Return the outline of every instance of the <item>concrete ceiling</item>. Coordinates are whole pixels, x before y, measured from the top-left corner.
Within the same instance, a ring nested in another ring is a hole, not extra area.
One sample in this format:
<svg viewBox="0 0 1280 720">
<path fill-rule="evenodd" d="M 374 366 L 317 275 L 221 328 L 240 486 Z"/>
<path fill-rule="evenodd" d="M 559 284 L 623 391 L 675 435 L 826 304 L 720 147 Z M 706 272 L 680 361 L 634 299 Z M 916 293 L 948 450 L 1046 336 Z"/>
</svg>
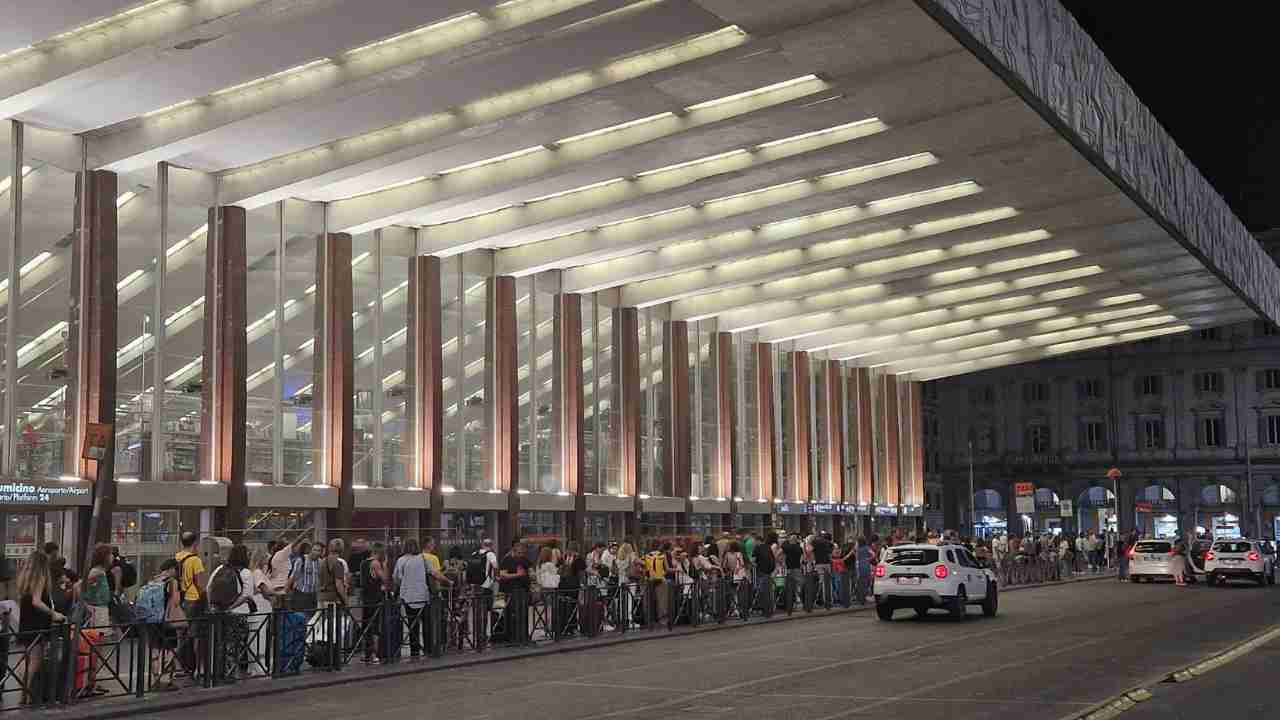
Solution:
<svg viewBox="0 0 1280 720">
<path fill-rule="evenodd" d="M 220 201 L 264 212 L 288 197 L 328 203 L 329 230 L 361 234 L 387 228 L 410 228 L 419 251 L 448 256 L 471 250 L 491 250 L 498 271 L 523 276 L 558 269 L 565 291 L 616 289 L 623 303 L 666 307 L 675 319 L 716 319 L 721 330 L 758 330 L 762 338 L 928 379 L 1253 317 L 1249 305 L 1098 169 L 984 63 L 912 0 L 515 0 L 497 3 L 474 0 L 160 0 L 149 3 L 49 0 L 38 13 L 1 3 L 0 57 L 0 114 L 53 130 L 84 134 L 92 165 L 121 172 L 121 190 L 139 194 L 121 209 L 120 278 L 137 271 L 134 287 L 122 289 L 122 339 L 148 300 L 154 237 L 129 230 L 157 212 L 154 165 L 161 161 L 202 171 L 173 182 L 202 188 L 216 176 Z M 68 208 L 29 204 L 24 259 L 48 250 L 54 283 Z M 165 290 L 197 302 L 203 288 L 197 243 L 170 256 Z M 170 237 L 183 238 L 205 223 L 201 201 L 170 208 Z M 33 336 L 66 311 L 56 301 L 32 298 Z M 34 170 L 26 185 L 69 186 L 68 172 Z"/>
</svg>

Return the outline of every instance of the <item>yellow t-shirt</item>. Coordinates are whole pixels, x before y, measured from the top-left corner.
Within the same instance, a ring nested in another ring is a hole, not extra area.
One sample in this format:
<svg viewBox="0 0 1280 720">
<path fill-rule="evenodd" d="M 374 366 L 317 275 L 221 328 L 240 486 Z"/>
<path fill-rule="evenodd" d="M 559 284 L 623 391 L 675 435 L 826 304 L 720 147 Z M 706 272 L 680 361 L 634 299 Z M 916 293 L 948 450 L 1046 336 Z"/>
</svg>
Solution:
<svg viewBox="0 0 1280 720">
<path fill-rule="evenodd" d="M 179 563 L 180 574 L 179 581 L 179 586 L 183 599 L 192 602 L 198 601 L 202 594 L 196 582 L 197 576 L 206 570 L 199 555 L 191 551 L 183 550 L 175 553 L 175 558 Z M 184 560 L 189 557 L 194 559 Z"/>
<path fill-rule="evenodd" d="M 442 571 L 442 564 L 438 557 L 434 554 L 426 552 L 422 553 L 424 559 L 428 566 L 428 574 L 434 573 L 438 573 Z"/>
</svg>

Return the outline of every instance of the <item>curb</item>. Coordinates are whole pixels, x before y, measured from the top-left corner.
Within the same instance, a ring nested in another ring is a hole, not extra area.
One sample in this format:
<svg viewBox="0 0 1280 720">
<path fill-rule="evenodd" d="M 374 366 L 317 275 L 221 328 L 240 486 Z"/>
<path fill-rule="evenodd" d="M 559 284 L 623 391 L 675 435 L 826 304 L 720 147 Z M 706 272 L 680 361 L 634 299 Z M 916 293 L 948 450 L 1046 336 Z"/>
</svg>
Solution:
<svg viewBox="0 0 1280 720">
<path fill-rule="evenodd" d="M 856 614 L 874 609 L 874 602 L 865 606 L 777 616 L 744 622 L 707 625 L 663 632 L 639 630 L 621 636 L 588 642 L 554 645 L 509 653 L 497 652 L 472 654 L 451 662 L 424 664 L 405 663 L 400 667 L 369 673 L 309 673 L 296 679 L 280 679 L 247 687 L 237 685 L 214 688 L 189 688 L 175 695 L 155 695 L 139 700 L 118 700 L 110 705 L 97 708 L 76 705 L 30 712 L 27 717 L 57 719 L 73 717 L 77 720 L 108 720 L 176 710 L 201 705 L 261 697 L 267 695 L 382 680 L 529 658 L 578 652 L 619 645 L 794 621 Z M 1115 579 L 1112 573 L 1003 588 L 1003 593 Z"/>
<path fill-rule="evenodd" d="M 1140 684 L 1085 709 L 1071 713 L 1060 720 L 1111 720 L 1138 705 L 1153 698 L 1152 688 L 1164 683 L 1185 683 L 1242 657 L 1263 645 L 1280 638 L 1280 624 L 1255 635 L 1201 661 L 1172 672 L 1165 672 L 1147 679 Z"/>
</svg>

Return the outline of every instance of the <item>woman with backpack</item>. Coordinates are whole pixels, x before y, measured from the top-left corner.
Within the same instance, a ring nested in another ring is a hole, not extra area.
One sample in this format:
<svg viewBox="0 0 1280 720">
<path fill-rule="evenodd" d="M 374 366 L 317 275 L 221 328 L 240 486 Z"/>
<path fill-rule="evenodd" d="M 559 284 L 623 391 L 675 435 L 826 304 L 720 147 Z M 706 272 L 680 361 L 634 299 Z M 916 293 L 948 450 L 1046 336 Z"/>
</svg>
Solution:
<svg viewBox="0 0 1280 720">
<path fill-rule="evenodd" d="M 181 607 L 181 597 L 178 589 L 177 574 L 179 562 L 171 558 L 164 561 L 155 577 L 139 590 L 135 604 L 135 616 L 148 636 L 152 681 L 151 690 L 176 690 L 173 675 L 177 665 L 175 655 L 178 644 L 178 627 L 185 619 Z"/>
<path fill-rule="evenodd" d="M 254 589 L 252 573 L 249 568 L 249 555 L 246 545 L 237 542 L 229 551 L 227 562 L 215 569 L 208 582 L 207 597 L 212 612 L 225 614 L 221 619 L 224 652 L 218 656 L 215 678 L 222 681 L 236 681 L 236 667 L 242 674 L 246 673 L 250 664 L 246 645 L 249 631 L 248 615 L 256 610 L 253 599 Z"/>
</svg>

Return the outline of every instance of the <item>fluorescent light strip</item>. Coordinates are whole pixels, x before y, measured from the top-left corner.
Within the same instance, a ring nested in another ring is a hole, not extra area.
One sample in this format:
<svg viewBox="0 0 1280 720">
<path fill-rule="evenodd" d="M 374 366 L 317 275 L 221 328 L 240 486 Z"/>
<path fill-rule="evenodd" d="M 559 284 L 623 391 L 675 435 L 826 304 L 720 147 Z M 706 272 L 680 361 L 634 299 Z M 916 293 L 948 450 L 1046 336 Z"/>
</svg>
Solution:
<svg viewBox="0 0 1280 720">
<path fill-rule="evenodd" d="M 444 176 L 493 164 L 522 157 L 533 154 L 547 151 L 548 147 L 541 145 L 537 145 L 497 156 L 457 166 L 440 171 L 438 174 Z"/>
<path fill-rule="evenodd" d="M 8 176 L 0 180 L 0 194 L 8 191 L 12 184 L 12 176 Z M 23 165 L 21 169 L 22 176 L 25 177 L 32 172 L 34 168 L 31 166 Z"/>
<path fill-rule="evenodd" d="M 117 283 L 117 291 L 121 290 L 145 275 L 145 271 L 141 269 L 137 269 L 126 276 Z"/>
<path fill-rule="evenodd" d="M 678 117 L 670 111 L 657 114 L 621 123 L 557 140 L 552 144 L 557 146 L 570 144 L 638 126 L 665 119 Z"/>
<path fill-rule="evenodd" d="M 846 130 L 866 128 L 875 128 L 888 129 L 886 125 L 878 118 L 873 117 L 828 128 L 813 131 L 777 140 L 770 141 L 756 145 L 756 149 L 766 149 L 790 143 L 836 133 Z"/>
<path fill-rule="evenodd" d="M 133 191 L 126 191 L 126 192 L 118 196 L 116 200 L 116 205 L 117 209 L 122 207 L 137 196 L 137 193 Z"/>
<path fill-rule="evenodd" d="M 816 75 L 811 74 L 795 78 L 771 85 L 686 106 L 685 110 L 691 112 L 714 107 L 738 100 L 745 99 L 771 91 L 781 89 L 808 82 L 822 82 Z"/>
<path fill-rule="evenodd" d="M 658 174 L 702 164 L 740 155 L 749 154 L 748 150 L 740 148 L 725 152 L 686 161 L 658 168 L 637 173 L 636 178 L 643 178 Z"/>
<path fill-rule="evenodd" d="M 242 83 L 218 90 L 208 95 L 209 98 L 216 98 L 247 89 L 289 76 L 321 65 L 332 64 L 333 61 L 328 58 L 318 58 L 294 67 L 264 76 Z"/>
<path fill-rule="evenodd" d="M 620 183 L 628 182 L 627 178 L 614 178 L 595 183 L 537 197 L 525 201 L 526 205 L 555 199 Z"/>
<path fill-rule="evenodd" d="M 478 12 L 470 11 L 461 15 L 442 20 L 410 31 L 372 42 L 344 52 L 343 57 L 353 57 L 368 51 L 394 44 L 466 21 L 471 20 L 482 19 Z"/>
</svg>

